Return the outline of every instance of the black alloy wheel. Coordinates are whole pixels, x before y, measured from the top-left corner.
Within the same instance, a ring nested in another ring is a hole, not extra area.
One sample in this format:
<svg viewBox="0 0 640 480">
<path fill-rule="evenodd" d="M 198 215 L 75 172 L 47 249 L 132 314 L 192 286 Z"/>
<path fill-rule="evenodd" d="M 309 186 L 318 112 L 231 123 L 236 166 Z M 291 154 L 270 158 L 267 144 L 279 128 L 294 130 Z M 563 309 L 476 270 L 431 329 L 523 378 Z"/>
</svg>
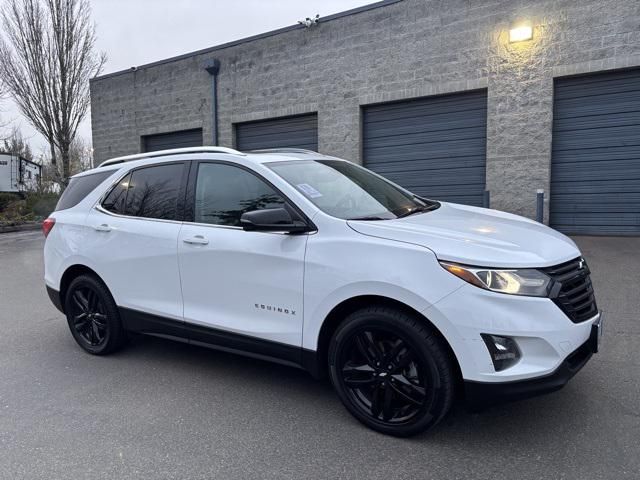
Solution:
<svg viewBox="0 0 640 480">
<path fill-rule="evenodd" d="M 338 329 L 330 346 L 329 356 L 331 379 L 341 399 L 349 411 L 358 419 L 373 429 L 396 436 L 406 436 L 416 434 L 436 424 L 449 410 L 453 396 L 453 373 L 448 355 L 441 342 L 426 325 L 403 312 L 383 307 L 373 307 L 356 312 L 348 317 Z"/>
<path fill-rule="evenodd" d="M 125 343 L 126 335 L 122 327 L 117 307 L 109 291 L 102 281 L 93 275 L 81 275 L 72 281 L 66 293 L 65 304 L 65 311 L 69 327 L 76 342 L 87 352 L 98 355 L 104 355 L 117 349 Z"/>
<path fill-rule="evenodd" d="M 367 328 L 358 331 L 348 339 L 348 345 L 343 349 L 339 363 L 341 374 L 341 381 L 353 402 L 375 419 L 391 425 L 404 423 L 409 421 L 430 405 L 433 397 L 433 390 L 429 389 L 431 377 L 428 367 L 422 364 L 409 344 L 398 335 L 380 328 Z"/>
<path fill-rule="evenodd" d="M 73 318 L 73 327 L 81 339 L 89 345 L 93 347 L 98 347 L 106 342 L 109 333 L 108 329 L 107 318 L 105 311 L 105 307 L 97 292 L 88 286 L 82 286 L 75 289 L 72 293 L 71 311 L 70 313 Z"/>
</svg>

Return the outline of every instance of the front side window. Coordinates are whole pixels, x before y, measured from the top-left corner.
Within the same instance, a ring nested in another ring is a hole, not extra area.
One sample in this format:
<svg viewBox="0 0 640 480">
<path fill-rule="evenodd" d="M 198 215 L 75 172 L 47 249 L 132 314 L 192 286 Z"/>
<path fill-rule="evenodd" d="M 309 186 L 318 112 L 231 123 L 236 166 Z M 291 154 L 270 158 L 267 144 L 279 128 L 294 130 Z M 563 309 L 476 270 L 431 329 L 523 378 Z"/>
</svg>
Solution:
<svg viewBox="0 0 640 480">
<path fill-rule="evenodd" d="M 126 197 L 124 209 L 124 215 L 156 219 L 176 220 L 178 216 L 178 200 L 184 167 L 183 164 L 163 164 L 139 169 L 132 172 L 127 186 L 123 186 L 126 190 Z M 110 200 L 117 204 L 117 198 Z"/>
<path fill-rule="evenodd" d="M 344 219 L 380 220 L 392 219 L 437 208 L 438 203 L 423 200 L 396 186 L 366 169 L 346 161 L 336 160 L 303 160 L 295 161 L 272 162 L 266 165 L 300 192 L 321 210 L 332 216 Z"/>
<path fill-rule="evenodd" d="M 228 226 L 240 226 L 240 218 L 243 213 L 256 210 L 285 207 L 286 203 L 282 196 L 266 183 L 255 175 L 241 168 L 225 164 L 207 163 L 200 163 L 196 183 L 194 214 L 194 222 Z"/>
</svg>

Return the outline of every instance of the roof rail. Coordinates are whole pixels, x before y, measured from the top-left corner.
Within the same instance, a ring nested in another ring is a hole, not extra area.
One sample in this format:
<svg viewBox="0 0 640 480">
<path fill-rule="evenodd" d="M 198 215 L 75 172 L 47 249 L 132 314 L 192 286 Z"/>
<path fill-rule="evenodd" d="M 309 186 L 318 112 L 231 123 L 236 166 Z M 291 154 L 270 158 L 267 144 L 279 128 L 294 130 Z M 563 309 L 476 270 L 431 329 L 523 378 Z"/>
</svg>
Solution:
<svg viewBox="0 0 640 480">
<path fill-rule="evenodd" d="M 171 149 L 124 156 L 107 160 L 101 163 L 98 168 L 130 161 L 148 158 L 152 158 L 170 155 L 194 153 L 220 153 L 244 156 L 246 156 L 246 154 L 230 148 L 214 146 L 205 146 L 201 147 L 192 147 Z"/>
<path fill-rule="evenodd" d="M 319 152 L 307 149 L 297 148 L 269 148 L 265 149 L 250 150 L 249 153 L 296 153 L 315 154 L 319 154 Z"/>
</svg>

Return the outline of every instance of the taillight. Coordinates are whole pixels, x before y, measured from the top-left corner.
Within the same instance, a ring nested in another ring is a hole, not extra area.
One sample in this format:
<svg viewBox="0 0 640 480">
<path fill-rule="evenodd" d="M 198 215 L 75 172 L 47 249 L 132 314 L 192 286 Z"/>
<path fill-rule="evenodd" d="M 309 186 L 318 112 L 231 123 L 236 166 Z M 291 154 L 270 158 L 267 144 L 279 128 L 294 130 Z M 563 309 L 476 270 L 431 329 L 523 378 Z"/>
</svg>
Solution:
<svg viewBox="0 0 640 480">
<path fill-rule="evenodd" d="M 55 218 L 49 217 L 43 221 L 42 228 L 43 233 L 45 237 L 46 238 L 54 226 L 55 224 Z"/>
</svg>

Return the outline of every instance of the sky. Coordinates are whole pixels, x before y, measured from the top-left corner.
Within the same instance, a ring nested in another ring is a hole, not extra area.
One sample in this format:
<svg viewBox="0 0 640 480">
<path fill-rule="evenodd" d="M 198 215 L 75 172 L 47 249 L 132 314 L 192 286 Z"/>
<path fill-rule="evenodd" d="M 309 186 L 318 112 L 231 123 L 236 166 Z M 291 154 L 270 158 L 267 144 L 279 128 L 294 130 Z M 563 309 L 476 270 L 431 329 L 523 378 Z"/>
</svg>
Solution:
<svg viewBox="0 0 640 480">
<path fill-rule="evenodd" d="M 97 50 L 106 52 L 108 60 L 102 73 L 109 73 L 253 35 L 294 24 L 299 20 L 319 14 L 321 17 L 371 3 L 376 0 L 90 0 L 93 16 L 97 29 Z M 11 125 L 19 127 L 37 153 L 46 146 L 45 142 L 21 115 L 12 101 L 6 100 L 0 104 L 0 116 L 3 124 L 11 120 Z M 88 115 L 79 130 L 79 136 L 88 141 L 91 137 L 90 121 Z M 8 132 L 6 128 L 0 134 Z"/>
</svg>

